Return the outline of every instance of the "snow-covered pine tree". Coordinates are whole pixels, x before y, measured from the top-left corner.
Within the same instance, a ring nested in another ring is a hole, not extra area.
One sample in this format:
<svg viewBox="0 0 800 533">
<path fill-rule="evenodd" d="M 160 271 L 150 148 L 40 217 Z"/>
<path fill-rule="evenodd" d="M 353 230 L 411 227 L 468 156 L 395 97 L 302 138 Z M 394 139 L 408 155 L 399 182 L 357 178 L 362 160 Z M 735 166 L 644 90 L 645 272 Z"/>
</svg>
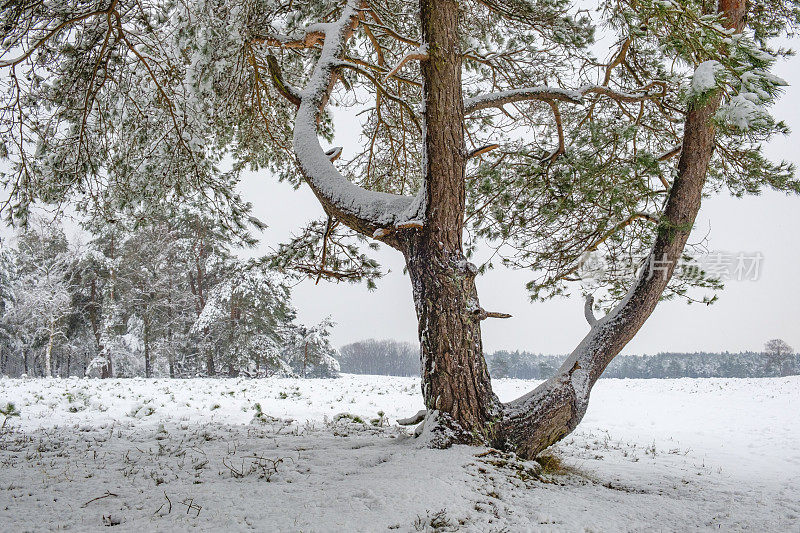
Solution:
<svg viewBox="0 0 800 533">
<path fill-rule="evenodd" d="M 68 320 L 73 313 L 71 283 L 77 258 L 60 226 L 43 220 L 37 220 L 27 231 L 19 233 L 17 246 L 12 253 L 15 275 L 12 281 L 13 301 L 3 316 L 3 321 L 13 333 L 22 352 L 23 372 L 52 377 L 58 374 L 60 369 L 56 357 L 59 347 L 67 340 Z"/>
<path fill-rule="evenodd" d="M 800 10 L 789 0 L 677 0 L 601 1 L 593 13 L 564 0 L 204 0 L 196 2 L 104 0 L 23 1 L 6 4 L 0 12 L 5 38 L 2 44 L 4 145 L 13 168 L 4 181 L 13 193 L 5 216 L 20 221 L 35 200 L 58 202 L 70 197 L 111 211 L 160 198 L 190 198 L 226 213 L 231 228 L 246 225 L 248 207 L 232 191 L 240 169 L 270 169 L 293 183 L 308 182 L 327 214 L 326 228 L 345 229 L 397 249 L 406 258 L 419 320 L 424 398 L 432 419 L 462 428 L 467 438 L 479 437 L 531 457 L 570 432 L 584 416 L 592 385 L 665 296 L 685 295 L 692 286 L 716 289 L 717 281 L 677 270 L 704 193 L 726 187 L 737 195 L 758 192 L 764 186 L 796 192 L 800 189 L 789 165 L 765 160 L 760 145 L 786 127 L 767 113 L 783 82 L 769 71 L 785 50 L 769 45 L 772 39 L 797 28 Z M 494 246 L 509 265 L 533 269 L 536 276 L 528 286 L 534 299 L 563 294 L 580 276 L 585 255 L 602 251 L 615 265 L 630 261 L 640 269 L 611 269 L 593 277 L 605 291 L 599 303 L 610 312 L 598 320 L 588 299 L 585 313 L 592 328 L 551 380 L 514 402 L 502 405 L 493 394 L 482 351 L 480 322 L 501 315 L 481 308 L 474 282 L 482 268 L 467 261 L 478 241 Z M 364 149 L 354 155 L 321 144 L 333 140 L 331 106 L 347 107 L 363 116 Z M 350 273 L 375 271 L 358 256 L 338 260 L 331 241 L 347 237 L 325 229 L 316 239 L 318 266 L 304 273 L 335 278 L 337 263 Z M 232 172 L 221 173 L 216 166 L 229 153 L 235 160 Z M 594 58 L 593 43 L 610 49 L 606 60 Z"/>
<path fill-rule="evenodd" d="M 266 270 L 262 265 L 237 261 L 229 268 L 226 279 L 215 285 L 209 293 L 207 302 L 192 327 L 193 333 L 201 336 L 214 347 L 220 365 L 227 370 L 228 375 L 235 376 L 241 373 L 254 376 L 273 375 L 294 375 L 292 366 L 284 354 L 293 344 L 292 331 L 296 313 L 290 302 L 290 293 L 287 285 L 276 275 Z"/>
<path fill-rule="evenodd" d="M 14 336 L 6 317 L 6 312 L 13 304 L 13 291 L 14 267 L 11 255 L 5 241 L 0 238 L 0 375 L 6 375 L 9 370 Z"/>
<path fill-rule="evenodd" d="M 307 326 L 300 324 L 291 324 L 288 328 L 283 352 L 285 358 L 295 373 L 303 377 L 337 377 L 341 367 L 335 356 L 337 351 L 331 346 L 329 337 L 334 323 L 329 319 L 325 319 L 318 324 L 311 326 Z"/>
</svg>

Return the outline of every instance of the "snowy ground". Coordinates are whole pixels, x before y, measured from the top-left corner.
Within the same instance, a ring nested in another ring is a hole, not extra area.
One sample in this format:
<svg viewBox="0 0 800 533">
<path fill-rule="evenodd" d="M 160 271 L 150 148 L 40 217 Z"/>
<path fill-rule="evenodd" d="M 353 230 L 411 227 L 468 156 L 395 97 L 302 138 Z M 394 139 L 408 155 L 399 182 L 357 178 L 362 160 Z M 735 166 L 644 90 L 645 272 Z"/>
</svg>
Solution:
<svg viewBox="0 0 800 533">
<path fill-rule="evenodd" d="M 595 389 L 589 411 L 580 428 L 554 451 L 566 466 L 532 479 L 532 466 L 471 446 L 440 450 L 422 448 L 393 422 L 422 408 L 416 379 L 348 375 L 339 380 L 0 380 L 0 406 L 11 400 L 23 411 L 0 436 L 0 531 L 99 530 L 116 525 L 115 531 L 384 531 L 666 531 L 696 529 L 799 531 L 800 519 L 800 379 L 601 380 Z M 509 400 L 535 386 L 532 382 L 499 379 L 494 386 L 502 400 Z M 389 419 L 385 428 L 369 424 L 381 411 Z M 365 422 L 333 418 L 345 411 Z M 258 403 L 264 416 L 254 418 Z"/>
</svg>

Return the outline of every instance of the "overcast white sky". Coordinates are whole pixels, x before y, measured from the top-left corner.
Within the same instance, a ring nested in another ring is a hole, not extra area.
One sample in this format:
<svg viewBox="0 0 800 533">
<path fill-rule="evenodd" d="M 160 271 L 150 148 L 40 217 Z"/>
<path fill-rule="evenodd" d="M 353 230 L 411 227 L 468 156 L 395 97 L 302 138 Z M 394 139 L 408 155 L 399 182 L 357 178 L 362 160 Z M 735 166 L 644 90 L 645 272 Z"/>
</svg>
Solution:
<svg viewBox="0 0 800 533">
<path fill-rule="evenodd" d="M 755 281 L 729 281 L 718 302 L 711 306 L 691 305 L 676 301 L 662 303 L 624 353 L 655 353 L 661 351 L 721 351 L 760 350 L 766 340 L 779 337 L 800 349 L 800 234 L 800 198 L 769 192 L 762 196 L 736 199 L 724 194 L 706 200 L 696 226 L 696 233 L 701 237 L 710 231 L 710 249 L 730 252 L 762 252 L 763 258 L 759 280 Z M 337 322 L 333 339 L 337 346 L 364 338 L 392 338 L 416 342 L 416 322 L 408 278 L 402 273 L 403 263 L 399 253 L 383 245 L 379 257 L 383 266 L 392 271 L 379 282 L 377 291 L 369 292 L 362 286 L 305 281 L 296 287 L 293 298 L 303 320 L 316 321 L 330 315 Z M 483 308 L 514 314 L 512 319 L 484 321 L 484 345 L 487 350 L 520 349 L 545 353 L 568 353 L 588 330 L 582 311 L 582 304 L 577 298 L 530 304 L 523 284 L 532 277 L 529 272 L 499 268 L 477 280 L 479 294 Z M 244 194 L 255 206 L 255 214 L 271 226 L 263 235 L 262 251 L 286 239 L 309 220 L 322 216 L 321 208 L 307 186 L 296 192 L 266 175 L 247 175 L 242 185 Z M 787 121 L 795 132 L 788 138 L 776 139 L 768 149 L 768 153 L 800 164 L 800 59 L 794 58 L 777 66 L 776 73 L 791 83 L 776 109 L 776 115 Z M 348 146 L 357 141 L 357 131 L 345 116 L 337 122 L 337 144 Z"/>
</svg>

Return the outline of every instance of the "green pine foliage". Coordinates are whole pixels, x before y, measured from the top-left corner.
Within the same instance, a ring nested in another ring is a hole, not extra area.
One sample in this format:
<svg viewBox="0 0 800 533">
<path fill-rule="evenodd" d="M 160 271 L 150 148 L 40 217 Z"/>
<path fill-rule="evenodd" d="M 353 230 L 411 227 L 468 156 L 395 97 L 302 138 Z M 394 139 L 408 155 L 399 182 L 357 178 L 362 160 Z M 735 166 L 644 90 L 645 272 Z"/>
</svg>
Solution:
<svg viewBox="0 0 800 533">
<path fill-rule="evenodd" d="M 459 3 L 464 98 L 537 86 L 567 91 L 572 96 L 553 100 L 532 99 L 468 113 L 465 124 L 468 153 L 487 145 L 499 145 L 469 161 L 466 222 L 470 249 L 482 272 L 499 262 L 533 272 L 528 289 L 533 300 L 568 294 L 577 286 L 603 294 L 598 302 L 618 301 L 652 244 L 675 173 L 687 111 L 720 97 L 715 150 L 707 178 L 707 193 L 758 194 L 765 189 L 800 193 L 792 164 L 767 159 L 763 147 L 774 136 L 788 133 L 787 125 L 769 112 L 785 83 L 773 73 L 777 60 L 792 53 L 774 43 L 798 29 L 800 9 L 792 0 L 754 0 L 747 3 L 747 26 L 736 35 L 716 12 L 716 2 L 701 0 L 608 0 L 590 8 L 563 0 L 471 0 Z M 186 3 L 167 0 L 100 2 L 96 0 L 23 1 L 0 7 L 0 70 L 0 156 L 5 160 L 1 182 L 12 197 L 1 209 L 6 221 L 25 222 L 33 204 L 75 202 L 80 211 L 107 219 L 155 209 L 167 202 L 193 205 L 242 236 L 258 224 L 236 187 L 243 169 L 268 172 L 299 187 L 302 182 L 292 146 L 295 103 L 283 96 L 304 87 L 319 56 L 318 26 L 335 20 L 345 2 L 330 0 L 204 0 Z M 412 60 L 387 79 L 392 68 L 422 45 L 416 0 L 369 0 L 338 65 L 328 107 L 356 118 L 362 130 L 360 147 L 335 161 L 338 169 L 356 183 L 375 191 L 412 195 L 422 188 L 423 107 L 419 66 Z M 374 283 L 381 273 L 364 243 L 333 220 L 311 223 L 267 261 L 275 268 L 312 277 Z M 710 303 L 721 283 L 708 276 L 685 276 L 679 271 L 667 294 Z M 587 279 L 582 266 L 592 254 L 601 254 L 612 267 Z M 326 112 L 318 124 L 319 136 L 329 144 L 336 140 L 332 113 Z"/>
</svg>

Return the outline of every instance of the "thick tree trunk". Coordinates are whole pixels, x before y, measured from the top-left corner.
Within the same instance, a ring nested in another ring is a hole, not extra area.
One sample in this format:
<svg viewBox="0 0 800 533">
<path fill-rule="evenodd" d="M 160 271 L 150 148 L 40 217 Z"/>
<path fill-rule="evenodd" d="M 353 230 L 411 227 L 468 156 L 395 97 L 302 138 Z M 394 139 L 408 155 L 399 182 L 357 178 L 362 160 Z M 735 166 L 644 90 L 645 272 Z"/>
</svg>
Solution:
<svg viewBox="0 0 800 533">
<path fill-rule="evenodd" d="M 424 150 L 426 194 L 426 218 L 423 229 L 404 235 L 402 246 L 414 290 L 414 298 L 419 324 L 423 394 L 427 408 L 449 414 L 462 428 L 470 432 L 482 433 L 486 422 L 495 411 L 497 403 L 492 391 L 482 349 L 479 306 L 474 281 L 476 271 L 465 259 L 462 247 L 463 220 L 465 204 L 465 147 L 463 127 L 464 110 L 461 79 L 462 59 L 458 41 L 458 3 L 454 0 L 420 0 L 423 42 L 428 46 L 428 59 L 422 62 L 423 94 L 426 104 Z"/>
<path fill-rule="evenodd" d="M 426 407 L 447 414 L 466 431 L 483 435 L 486 422 L 498 413 L 499 404 L 492 391 L 488 372 L 482 350 L 480 323 L 480 308 L 475 287 L 475 269 L 460 253 L 445 253 L 423 235 L 409 243 L 406 254 L 408 270 L 411 278 L 418 321 L 421 361 L 422 390 Z"/>
</svg>

